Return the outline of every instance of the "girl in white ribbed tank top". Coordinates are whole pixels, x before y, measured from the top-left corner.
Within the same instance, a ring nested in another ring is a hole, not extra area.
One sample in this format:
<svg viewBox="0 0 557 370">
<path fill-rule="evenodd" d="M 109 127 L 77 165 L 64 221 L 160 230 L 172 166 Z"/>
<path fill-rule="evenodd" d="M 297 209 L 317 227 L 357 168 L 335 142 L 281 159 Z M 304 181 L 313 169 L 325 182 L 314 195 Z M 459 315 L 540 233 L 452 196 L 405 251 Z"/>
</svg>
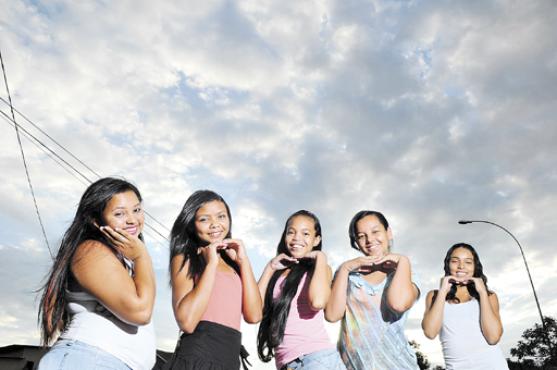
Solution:
<svg viewBox="0 0 557 370">
<path fill-rule="evenodd" d="M 132 184 L 119 178 L 102 178 L 90 185 L 83 194 L 74 218 L 63 237 L 57 254 L 43 289 L 39 310 L 42 339 L 44 346 L 56 342 L 39 363 L 38 370 L 95 370 L 99 369 L 124 370 L 150 370 L 155 363 L 156 349 L 155 333 L 151 319 L 155 297 L 155 277 L 150 256 L 143 240 L 142 233 L 144 222 L 142 199 L 138 189 Z"/>
<path fill-rule="evenodd" d="M 433 339 L 439 334 L 442 345 L 446 368 L 448 370 L 492 370 L 509 369 L 500 349 L 497 345 L 501 337 L 503 330 L 499 312 L 498 296 L 487 288 L 487 278 L 483 273 L 483 268 L 477 253 L 471 245 L 463 243 L 457 243 L 448 250 L 444 262 L 445 275 L 441 280 L 439 289 L 430 291 L 426 298 L 426 307 L 422 323 L 422 327 L 426 337 Z"/>
</svg>

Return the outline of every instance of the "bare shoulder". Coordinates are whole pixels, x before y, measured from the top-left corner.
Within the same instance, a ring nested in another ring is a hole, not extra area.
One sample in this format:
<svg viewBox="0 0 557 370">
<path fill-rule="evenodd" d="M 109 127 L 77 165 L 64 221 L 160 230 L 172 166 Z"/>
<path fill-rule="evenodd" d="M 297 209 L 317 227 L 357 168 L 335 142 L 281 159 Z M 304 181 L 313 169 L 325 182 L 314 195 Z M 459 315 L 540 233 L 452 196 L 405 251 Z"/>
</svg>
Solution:
<svg viewBox="0 0 557 370">
<path fill-rule="evenodd" d="M 172 304 L 174 309 L 176 309 L 182 300 L 194 289 L 195 285 L 194 279 L 189 276 L 189 271 L 190 261 L 182 254 L 174 256 L 171 260 L 171 276 L 172 298 Z"/>
<path fill-rule="evenodd" d="M 492 305 L 496 305 L 497 308 L 499 304 L 498 295 L 494 292 L 492 292 L 488 295 L 489 299 L 489 300 Z"/>
<path fill-rule="evenodd" d="M 185 255 L 181 254 L 177 254 L 179 255 L 174 256 L 171 261 L 171 271 L 172 275 L 180 274 L 184 272 L 187 273 L 189 269 L 189 259 L 184 262 L 185 258 Z"/>
<path fill-rule="evenodd" d="M 426 296 L 426 307 L 429 307 L 431 304 L 435 295 L 436 295 L 437 291 L 438 290 L 432 290 L 428 292 Z"/>
<path fill-rule="evenodd" d="M 119 282 L 132 280 L 124 264 L 118 258 L 112 248 L 101 242 L 92 240 L 88 240 L 81 243 L 77 248 L 71 262 L 71 271 L 73 275 L 82 288 L 88 291 L 103 302 L 111 301 L 105 297 L 106 292 L 119 286 Z M 114 283 L 107 283 L 110 281 Z"/>
<path fill-rule="evenodd" d="M 402 260 L 400 259 L 404 260 L 410 264 L 411 264 L 410 258 L 407 256 L 402 254 L 398 254 L 399 260 Z"/>
<path fill-rule="evenodd" d="M 78 269 L 84 266 L 94 264 L 100 262 L 115 262 L 120 264 L 114 252 L 114 250 L 102 242 L 94 240 L 86 240 L 78 246 L 72 260 L 72 269 L 78 268 Z"/>
<path fill-rule="evenodd" d="M 180 254 L 175 256 L 171 259 L 170 267 L 171 277 L 171 286 L 181 286 L 183 283 L 188 285 L 193 284 L 193 280 L 189 275 L 190 264 L 190 260 L 186 258 L 184 254 Z"/>
</svg>

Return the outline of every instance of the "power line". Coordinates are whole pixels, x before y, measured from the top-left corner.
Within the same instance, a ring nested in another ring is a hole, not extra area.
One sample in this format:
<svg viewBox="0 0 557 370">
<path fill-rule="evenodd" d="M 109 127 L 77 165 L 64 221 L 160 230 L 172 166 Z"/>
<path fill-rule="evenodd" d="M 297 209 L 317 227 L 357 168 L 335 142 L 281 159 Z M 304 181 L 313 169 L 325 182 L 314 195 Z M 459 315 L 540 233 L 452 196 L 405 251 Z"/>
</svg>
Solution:
<svg viewBox="0 0 557 370">
<path fill-rule="evenodd" d="M 28 138 L 30 137 L 37 143 L 34 145 L 41 147 L 41 149 L 59 165 L 67 171 L 69 170 L 60 163 L 61 162 L 65 164 L 65 165 L 78 174 L 90 184 L 93 181 L 53 150 L 46 144 L 22 126 L 16 123 L 14 119 L 10 118 L 7 114 L 0 110 L 0 112 L 4 117 L 12 126 L 17 128 L 26 134 Z M 99 178 L 102 176 L 89 167 L 81 160 L 49 135 L 37 125 L 27 118 L 14 108 L 15 111 L 26 119 L 31 124 L 47 137 L 54 142 L 67 153 Z M 161 233 L 146 221 L 145 225 L 162 238 L 168 241 L 168 238 Z M 146 216 L 168 231 L 168 229 L 153 216 L 146 211 L 143 212 L 147 215 Z M 0 98 L 4 103 L 8 104 L 4 99 Z M 71 174 L 75 177 L 77 176 Z"/>
<path fill-rule="evenodd" d="M 25 170 L 27 180 L 30 191 L 32 196 L 35 209 L 42 233 L 48 249 L 50 255 L 52 259 L 54 258 L 50 246 L 43 223 L 38 206 L 35 195 L 30 176 L 23 148 L 19 131 L 19 126 L 16 121 L 12 103 L 11 95 L 9 89 L 5 68 L 1 51 L 0 52 L 0 62 L 2 69 L 4 81 L 8 98 L 13 121 L 14 122 L 17 139 Z"/>
<path fill-rule="evenodd" d="M 99 173 L 94 170 L 70 151 L 63 145 L 56 140 L 46 132 L 42 128 L 21 112 L 16 108 L 10 105 L 4 98 L 0 97 L 0 101 L 7 105 L 26 121 L 34 127 L 40 132 L 48 138 L 70 156 L 92 173 L 99 178 L 103 177 Z M 168 232 L 171 232 L 165 225 L 160 222 L 153 216 L 147 212 L 144 213 L 156 223 Z M 76 169 L 74 170 L 90 182 L 93 182 L 85 176 Z M 48 148 L 49 152 L 54 152 L 49 148 L 41 142 L 41 144 Z M 55 155 L 59 158 L 61 156 Z M 20 128 L 23 127 L 19 124 Z"/>
<path fill-rule="evenodd" d="M 42 142 L 33 135 L 26 131 L 25 128 L 20 126 L 20 129 L 24 136 L 29 142 L 42 151 L 55 162 L 65 171 L 70 175 L 76 179 L 82 184 L 87 186 L 90 182 L 84 180 L 69 169 L 64 165 L 63 161 L 59 160 L 56 153 L 52 154 L 50 148 L 46 147 Z M 10 117 L 4 112 L 0 111 L 1 117 L 13 127 L 16 128 Z"/>
<path fill-rule="evenodd" d="M 23 132 L 33 139 L 42 147 L 44 151 L 46 151 L 50 153 L 79 175 L 89 183 L 93 181 L 87 177 L 76 168 L 59 155 L 49 147 L 42 141 L 38 139 L 38 138 L 23 127 L 18 124 L 5 113 L 1 111 L 0 112 L 3 116 L 8 119 L 9 123 L 14 127 L 16 127 Z"/>
<path fill-rule="evenodd" d="M 102 177 L 95 171 L 66 148 L 37 125 L 21 112 L 15 108 L 16 107 L 11 106 L 15 112 L 19 114 L 21 117 L 49 139 L 70 156 L 87 169 L 92 173 L 98 177 Z M 9 104 L 4 98 L 0 97 L 0 100 L 6 104 L 9 105 Z"/>
</svg>

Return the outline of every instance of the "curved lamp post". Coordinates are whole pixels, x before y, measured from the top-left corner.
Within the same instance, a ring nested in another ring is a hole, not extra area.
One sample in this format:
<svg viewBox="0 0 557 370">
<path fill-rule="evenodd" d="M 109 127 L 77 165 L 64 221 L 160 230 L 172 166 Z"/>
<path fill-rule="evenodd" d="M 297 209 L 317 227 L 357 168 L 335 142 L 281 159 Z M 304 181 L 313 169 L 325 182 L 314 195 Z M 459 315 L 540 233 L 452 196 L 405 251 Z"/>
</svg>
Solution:
<svg viewBox="0 0 557 370">
<path fill-rule="evenodd" d="M 541 321 L 545 339 L 549 342 L 549 338 L 547 337 L 548 333 L 546 329 L 544 320 L 537 294 L 535 290 L 531 275 L 523 249 L 521 245 L 515 236 L 508 230 L 502 226 L 493 222 L 482 220 L 461 220 L 457 222 L 460 224 L 479 223 L 485 223 L 490 224 L 497 227 L 501 229 L 511 236 L 517 244 L 520 250 L 528 276 L 532 289 L 537 307 Z"/>
</svg>

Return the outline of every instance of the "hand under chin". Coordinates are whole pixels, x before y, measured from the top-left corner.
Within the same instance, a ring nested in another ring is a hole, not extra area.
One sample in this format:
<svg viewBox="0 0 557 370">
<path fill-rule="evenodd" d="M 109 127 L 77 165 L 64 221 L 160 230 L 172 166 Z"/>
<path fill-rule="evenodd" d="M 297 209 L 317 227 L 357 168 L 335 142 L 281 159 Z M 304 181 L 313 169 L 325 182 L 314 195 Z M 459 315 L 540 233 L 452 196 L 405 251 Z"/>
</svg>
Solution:
<svg viewBox="0 0 557 370">
<path fill-rule="evenodd" d="M 465 279 L 459 280 L 453 279 L 449 279 L 449 283 L 453 285 L 459 286 L 474 285 L 474 281 L 470 279 Z"/>
<path fill-rule="evenodd" d="M 366 274 L 378 271 L 386 273 L 388 273 L 396 270 L 398 263 L 390 260 L 386 260 L 381 263 L 372 265 L 362 266 L 359 270 L 360 273 L 362 273 Z"/>
</svg>

